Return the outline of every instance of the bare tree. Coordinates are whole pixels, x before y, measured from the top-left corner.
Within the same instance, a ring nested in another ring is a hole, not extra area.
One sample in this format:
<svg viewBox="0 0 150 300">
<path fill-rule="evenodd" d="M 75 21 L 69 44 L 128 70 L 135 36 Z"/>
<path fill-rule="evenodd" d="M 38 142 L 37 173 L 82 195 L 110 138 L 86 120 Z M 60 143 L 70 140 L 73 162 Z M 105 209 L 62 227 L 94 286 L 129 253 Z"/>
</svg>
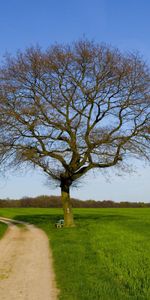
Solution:
<svg viewBox="0 0 150 300">
<path fill-rule="evenodd" d="M 150 79 L 148 67 L 137 54 L 122 54 L 116 49 L 86 41 L 80 41 L 69 46 L 55 45 L 44 52 L 39 48 L 31 48 L 22 53 L 18 53 L 15 58 L 7 58 L 5 63 L 0 72 L 0 112 L 1 116 L 0 137 L 0 143 L 3 155 L 7 159 L 13 163 L 23 163 L 27 162 L 42 169 L 50 177 L 60 183 L 65 222 L 65 226 L 74 226 L 74 221 L 70 201 L 70 186 L 90 170 L 95 168 L 102 169 L 122 165 L 128 156 L 143 157 L 149 160 L 150 140 Z"/>
</svg>

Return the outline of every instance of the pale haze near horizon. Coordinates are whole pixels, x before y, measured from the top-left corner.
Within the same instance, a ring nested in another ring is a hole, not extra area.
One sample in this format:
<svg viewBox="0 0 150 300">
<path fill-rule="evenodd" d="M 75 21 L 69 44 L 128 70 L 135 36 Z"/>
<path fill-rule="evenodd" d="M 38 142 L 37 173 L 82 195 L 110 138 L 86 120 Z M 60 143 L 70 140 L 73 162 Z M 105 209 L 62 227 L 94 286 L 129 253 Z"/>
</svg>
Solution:
<svg viewBox="0 0 150 300">
<path fill-rule="evenodd" d="M 11 3 L 7 0 L 1 4 L 0 18 L 1 38 L 0 57 L 2 62 L 4 53 L 8 52 L 14 55 L 18 49 L 24 50 L 27 47 L 37 44 L 41 45 L 43 49 L 56 42 L 61 43 L 69 43 L 80 38 L 86 38 L 113 45 L 123 51 L 139 51 L 148 64 L 150 64 L 150 37 L 149 33 L 150 23 L 149 14 L 150 8 L 150 4 L 148 0 L 139 1 L 99 0 L 80 0 L 72 1 L 66 0 L 62 1 L 60 0 L 50 1 L 46 0 L 34 1 L 36 0 L 28 1 L 12 0 Z M 80 183 L 79 188 L 72 189 L 71 196 L 85 200 L 86 199 L 124 201 L 139 201 L 150 202 L 149 192 L 150 166 L 142 164 L 138 162 L 135 166 L 135 171 L 137 168 L 137 173 L 127 174 L 122 177 L 116 176 L 113 170 L 109 173 L 110 182 L 100 172 L 96 172 L 95 175 L 89 174 Z M 35 196 L 44 194 L 51 195 L 60 195 L 60 189 L 52 187 L 52 184 L 48 185 L 44 176 L 37 170 L 32 171 L 16 173 L 12 171 L 4 177 L 1 174 L 0 187 L 0 198 L 14 198 L 18 199 L 25 196 Z"/>
</svg>

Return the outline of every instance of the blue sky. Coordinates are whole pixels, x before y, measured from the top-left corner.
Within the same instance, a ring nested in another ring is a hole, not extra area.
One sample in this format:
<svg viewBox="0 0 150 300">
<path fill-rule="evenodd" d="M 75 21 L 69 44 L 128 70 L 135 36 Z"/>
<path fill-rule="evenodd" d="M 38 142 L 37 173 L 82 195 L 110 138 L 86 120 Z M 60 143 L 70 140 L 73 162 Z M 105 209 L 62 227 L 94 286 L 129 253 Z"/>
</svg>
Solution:
<svg viewBox="0 0 150 300">
<path fill-rule="evenodd" d="M 136 50 L 140 52 L 149 65 L 150 63 L 150 36 L 149 32 L 150 24 L 149 12 L 150 12 L 150 0 L 128 0 L 124 1 L 116 0 L 54 0 L 25 0 L 10 0 L 1 1 L 0 16 L 1 43 L 0 50 L 0 60 L 3 60 L 3 56 L 6 52 L 15 54 L 18 49 L 22 50 L 29 46 L 37 44 L 41 45 L 44 49 L 54 42 L 68 43 L 83 37 L 94 40 L 98 42 L 105 42 L 117 47 L 123 51 L 132 51 Z M 118 201 L 141 201 L 150 202 L 149 189 L 150 166 L 143 166 L 138 163 L 137 172 L 120 178 L 112 172 L 110 175 L 110 182 L 100 174 L 96 173 L 96 175 L 89 174 L 78 189 L 72 190 L 72 196 L 83 199 L 91 198 L 101 200 L 106 199 L 110 199 Z M 19 198 L 25 196 L 34 196 L 42 194 L 59 194 L 60 191 L 46 185 L 44 176 L 37 171 L 23 172 L 12 172 L 4 178 L 1 174 L 0 187 L 0 198 Z"/>
</svg>

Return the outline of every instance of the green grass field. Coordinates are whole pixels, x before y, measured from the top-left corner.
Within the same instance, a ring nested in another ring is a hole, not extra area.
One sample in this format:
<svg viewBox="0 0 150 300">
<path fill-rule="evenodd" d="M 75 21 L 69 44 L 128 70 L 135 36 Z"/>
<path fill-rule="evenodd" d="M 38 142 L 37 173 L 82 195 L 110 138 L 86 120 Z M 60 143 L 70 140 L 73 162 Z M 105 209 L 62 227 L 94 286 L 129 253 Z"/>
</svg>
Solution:
<svg viewBox="0 0 150 300">
<path fill-rule="evenodd" d="M 57 284 L 61 291 L 60 300 L 141 300 L 150 300 L 150 209 L 74 209 L 75 218 L 77 227 L 69 229 L 55 229 L 54 224 L 57 219 L 62 218 L 62 211 L 59 209 L 25 209 L 0 209 L 0 215 L 30 222 L 43 229 L 49 237 L 53 253 Z"/>
</svg>

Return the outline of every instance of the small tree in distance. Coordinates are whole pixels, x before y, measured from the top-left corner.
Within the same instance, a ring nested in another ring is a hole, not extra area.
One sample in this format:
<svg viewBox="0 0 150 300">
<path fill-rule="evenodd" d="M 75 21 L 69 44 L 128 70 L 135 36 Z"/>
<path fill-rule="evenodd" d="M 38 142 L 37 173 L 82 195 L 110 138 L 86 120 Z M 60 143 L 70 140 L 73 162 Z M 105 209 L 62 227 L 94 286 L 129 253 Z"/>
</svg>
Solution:
<svg viewBox="0 0 150 300">
<path fill-rule="evenodd" d="M 150 141 L 150 76 L 148 68 L 139 56 L 134 54 L 122 54 L 116 49 L 84 40 L 67 46 L 57 45 L 51 46 L 47 51 L 43 51 L 39 48 L 30 48 L 23 53 L 19 52 L 14 59 L 8 56 L 0 72 L 0 112 L 1 116 L 0 139 L 1 153 L 3 157 L 14 163 L 23 163 L 27 162 L 42 169 L 50 177 L 60 183 L 65 223 L 66 227 L 75 226 L 70 201 L 70 189 L 71 185 L 92 169 L 103 169 L 121 165 L 129 156 L 142 157 L 149 159 Z"/>
</svg>

